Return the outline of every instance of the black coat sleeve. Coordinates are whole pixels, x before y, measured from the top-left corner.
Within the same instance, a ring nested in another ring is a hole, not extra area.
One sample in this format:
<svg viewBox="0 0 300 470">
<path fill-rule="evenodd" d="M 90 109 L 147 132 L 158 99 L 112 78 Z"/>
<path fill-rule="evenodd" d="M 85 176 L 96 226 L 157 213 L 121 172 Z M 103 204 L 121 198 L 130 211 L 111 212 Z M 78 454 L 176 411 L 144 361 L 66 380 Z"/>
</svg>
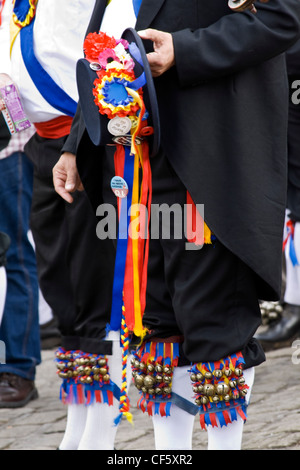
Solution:
<svg viewBox="0 0 300 470">
<path fill-rule="evenodd" d="M 81 117 L 81 108 L 79 103 L 78 102 L 77 110 L 75 115 L 73 119 L 71 130 L 69 135 L 61 151 L 61 153 L 69 152 L 75 155 L 77 150 L 77 145 L 79 134 L 79 128 Z"/>
<path fill-rule="evenodd" d="M 245 68 L 255 66 L 284 52 L 292 46 L 300 36 L 300 0 L 272 0 L 265 4 L 257 2 L 257 15 L 249 12 L 235 13 L 224 16 L 216 22 L 205 28 L 201 28 L 194 31 L 187 29 L 172 33 L 174 46 L 176 67 L 180 83 L 183 87 L 196 85 L 206 81 L 236 72 Z"/>
</svg>

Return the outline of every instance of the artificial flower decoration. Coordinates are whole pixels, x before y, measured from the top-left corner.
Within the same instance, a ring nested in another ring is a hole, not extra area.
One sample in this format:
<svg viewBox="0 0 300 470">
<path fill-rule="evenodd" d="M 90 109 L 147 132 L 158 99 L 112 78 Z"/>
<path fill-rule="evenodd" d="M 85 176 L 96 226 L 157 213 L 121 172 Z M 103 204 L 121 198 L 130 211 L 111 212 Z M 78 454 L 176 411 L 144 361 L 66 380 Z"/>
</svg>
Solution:
<svg viewBox="0 0 300 470">
<path fill-rule="evenodd" d="M 84 44 L 84 51 L 87 59 L 93 61 L 97 61 L 100 53 L 107 49 L 113 49 L 117 45 L 117 41 L 112 37 L 110 37 L 101 31 L 100 33 L 90 33 L 86 38 Z"/>
</svg>

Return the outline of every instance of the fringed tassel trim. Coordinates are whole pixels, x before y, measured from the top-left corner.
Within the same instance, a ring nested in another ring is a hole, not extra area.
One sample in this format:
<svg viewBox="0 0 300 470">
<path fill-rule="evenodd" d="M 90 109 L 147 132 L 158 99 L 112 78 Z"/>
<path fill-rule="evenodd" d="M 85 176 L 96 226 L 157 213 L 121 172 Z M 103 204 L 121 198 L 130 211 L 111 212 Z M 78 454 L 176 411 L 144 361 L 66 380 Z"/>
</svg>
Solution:
<svg viewBox="0 0 300 470">
<path fill-rule="evenodd" d="M 150 417 L 158 413 L 161 416 L 169 416 L 172 402 L 172 391 L 173 369 L 178 365 L 179 353 L 179 343 L 146 342 L 134 352 L 132 362 L 132 372 L 134 384 L 140 392 L 142 396 L 138 402 L 138 406 L 143 412 L 147 412 Z"/>
<path fill-rule="evenodd" d="M 239 414 L 245 422 L 247 418 L 246 411 L 247 406 L 245 399 L 249 388 L 245 381 L 243 373 L 243 367 L 245 362 L 241 352 L 238 353 L 215 362 L 209 362 L 194 364 L 191 369 L 190 376 L 195 396 L 195 403 L 199 408 L 201 428 L 206 429 L 207 425 L 223 427 L 236 420 Z"/>
<path fill-rule="evenodd" d="M 58 376 L 63 380 L 60 393 L 60 399 L 66 404 L 71 404 L 73 403 L 90 405 L 92 403 L 105 403 L 111 406 L 115 395 L 117 394 L 115 385 L 110 380 L 109 370 L 106 357 L 102 355 L 95 355 L 87 354 L 81 351 L 66 351 L 61 347 L 56 353 L 56 364 L 58 371 Z"/>
</svg>

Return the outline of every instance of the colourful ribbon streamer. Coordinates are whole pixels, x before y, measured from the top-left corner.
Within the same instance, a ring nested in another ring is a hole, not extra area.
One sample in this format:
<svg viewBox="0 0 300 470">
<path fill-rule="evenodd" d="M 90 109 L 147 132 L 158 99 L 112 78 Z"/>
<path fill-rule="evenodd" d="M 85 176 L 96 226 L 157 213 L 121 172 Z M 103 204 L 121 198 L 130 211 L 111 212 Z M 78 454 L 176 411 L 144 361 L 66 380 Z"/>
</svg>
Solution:
<svg viewBox="0 0 300 470">
<path fill-rule="evenodd" d="M 299 265 L 299 263 L 296 252 L 294 240 L 295 222 L 291 220 L 289 220 L 286 225 L 287 229 L 287 235 L 283 243 L 283 251 L 285 250 L 288 242 L 290 239 L 289 251 L 289 255 L 291 260 L 294 267 Z"/>
</svg>

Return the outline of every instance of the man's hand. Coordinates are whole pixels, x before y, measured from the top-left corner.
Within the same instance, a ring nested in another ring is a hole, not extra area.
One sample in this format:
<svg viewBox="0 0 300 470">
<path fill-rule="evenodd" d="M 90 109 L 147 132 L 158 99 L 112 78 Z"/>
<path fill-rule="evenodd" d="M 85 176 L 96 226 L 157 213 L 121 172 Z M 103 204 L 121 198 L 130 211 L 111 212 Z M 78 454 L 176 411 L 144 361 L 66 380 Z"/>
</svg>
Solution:
<svg viewBox="0 0 300 470">
<path fill-rule="evenodd" d="M 70 193 L 77 191 L 75 190 L 83 191 L 84 189 L 79 176 L 76 164 L 76 159 L 75 155 L 71 153 L 66 152 L 62 154 L 59 160 L 53 169 L 53 179 L 54 187 L 57 193 L 66 201 L 70 203 L 73 203 L 73 198 Z"/>
<path fill-rule="evenodd" d="M 150 66 L 153 77 L 157 77 L 161 75 L 165 72 L 175 64 L 175 59 L 173 43 L 172 34 L 152 29 L 145 29 L 147 30 L 137 32 L 142 39 L 153 41 L 153 46 L 154 52 L 147 54 L 147 56 Z"/>
</svg>

